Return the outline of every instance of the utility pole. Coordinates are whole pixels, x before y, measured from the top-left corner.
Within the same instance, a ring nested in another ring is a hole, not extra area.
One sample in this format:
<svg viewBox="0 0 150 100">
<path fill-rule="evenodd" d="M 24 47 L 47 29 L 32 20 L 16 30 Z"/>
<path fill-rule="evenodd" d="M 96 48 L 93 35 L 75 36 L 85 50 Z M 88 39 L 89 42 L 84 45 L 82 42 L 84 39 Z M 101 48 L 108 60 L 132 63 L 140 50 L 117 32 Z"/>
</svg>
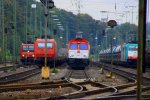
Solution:
<svg viewBox="0 0 150 100">
<path fill-rule="evenodd" d="M 139 4 L 138 17 L 139 15 L 138 19 L 139 17 L 138 24 L 138 52 L 137 67 L 137 100 L 141 100 L 142 96 L 141 97 L 142 91 L 142 87 L 141 89 L 142 85 L 142 69 L 145 73 L 145 69 L 143 68 L 145 65 L 145 44 L 146 40 L 145 42 L 146 38 L 146 12 L 147 6 L 146 8 L 147 2 L 147 0 L 139 0 Z"/>
<path fill-rule="evenodd" d="M 68 40 L 68 34 L 69 36 L 68 31 L 68 21 L 66 24 L 66 46 L 67 48 Z"/>
<path fill-rule="evenodd" d="M 25 13 L 26 14 L 25 21 L 25 25 L 26 25 L 25 29 L 26 41 L 26 45 L 27 43 L 28 31 L 27 27 L 28 25 L 28 12 L 27 14 L 28 10 L 28 0 L 26 0 L 26 4 Z"/>
<path fill-rule="evenodd" d="M 126 18 L 126 24 L 128 21 L 128 15 L 129 11 L 124 11 Z"/>
<path fill-rule="evenodd" d="M 28 34 L 29 36 L 28 31 L 28 27 L 27 29 L 28 23 L 28 0 L 26 0 L 25 15 L 25 42 L 27 45 L 28 38 Z M 27 59 L 25 59 L 25 64 L 27 64 Z"/>
<path fill-rule="evenodd" d="M 35 4 L 36 5 L 35 8 L 35 25 L 34 29 L 35 27 L 34 36 L 34 42 L 37 34 L 38 35 L 36 32 L 37 26 L 37 14 L 36 16 L 37 11 L 36 8 L 37 10 L 37 5 Z"/>
<path fill-rule="evenodd" d="M 34 27 L 33 30 L 34 28 L 33 35 L 33 41 L 34 43 L 36 32 L 36 4 L 32 4 L 31 7 L 31 8 L 35 9 L 34 12 L 33 16 L 34 18 Z"/>
<path fill-rule="evenodd" d="M 133 25 L 133 9 L 137 6 L 126 6 L 129 7 L 132 9 L 132 18 L 131 22 Z"/>
<path fill-rule="evenodd" d="M 32 37 L 30 37 L 31 41 L 33 41 L 33 35 L 34 35 L 33 32 L 32 19 L 33 18 L 32 14 L 32 10 L 30 8 L 30 20 L 29 18 L 30 22 L 30 33 L 29 33 Z"/>
<path fill-rule="evenodd" d="M 104 14 L 105 12 L 107 15 L 107 17 L 101 18 L 102 23 L 103 22 L 107 22 L 108 20 L 108 11 L 99 11 Z"/>
<path fill-rule="evenodd" d="M 4 34 L 4 39 L 5 37 L 4 44 L 4 63 L 5 61 L 4 65 L 7 66 L 6 62 L 6 58 L 7 48 L 7 30 L 8 30 L 6 26 L 5 28 L 4 31 L 5 29 Z"/>
<path fill-rule="evenodd" d="M 14 2 L 14 17 L 13 15 L 14 23 L 12 24 L 13 26 L 12 25 L 13 32 L 13 66 L 14 66 L 13 70 L 15 71 L 16 69 L 16 65 L 15 64 L 17 60 L 16 57 L 16 0 L 14 0 L 13 4 Z"/>
<path fill-rule="evenodd" d="M 3 36 L 1 37 L 3 37 L 2 48 L 2 54 L 3 64 L 4 62 L 5 50 L 5 46 L 3 45 L 5 45 L 4 41 L 5 43 L 5 38 L 4 25 L 5 24 L 4 21 L 4 15 L 5 17 L 4 12 L 4 0 L 1 0 L 2 6 L 2 32 Z"/>
<path fill-rule="evenodd" d="M 41 5 L 39 6 L 40 10 L 40 34 L 39 34 L 41 38 L 42 35 L 42 31 L 43 33 L 42 28 L 42 16 L 41 12 L 42 14 L 42 9 Z"/>
<path fill-rule="evenodd" d="M 0 32 L 2 33 L 2 1 L 0 1 Z M 0 64 L 2 61 L 2 44 L 0 44 L 1 45 L 0 48 Z M 2 41 L 3 37 L 2 39 L 1 37 L 0 43 L 2 43 Z M 0 36 L 2 37 L 2 34 L 1 33 Z"/>
<path fill-rule="evenodd" d="M 98 40 L 97 42 L 98 38 L 97 35 L 97 31 L 96 31 L 95 44 L 95 50 L 96 48 L 95 53 L 95 57 L 97 61 L 98 58 L 97 53 L 98 51 L 97 44 Z"/>
</svg>

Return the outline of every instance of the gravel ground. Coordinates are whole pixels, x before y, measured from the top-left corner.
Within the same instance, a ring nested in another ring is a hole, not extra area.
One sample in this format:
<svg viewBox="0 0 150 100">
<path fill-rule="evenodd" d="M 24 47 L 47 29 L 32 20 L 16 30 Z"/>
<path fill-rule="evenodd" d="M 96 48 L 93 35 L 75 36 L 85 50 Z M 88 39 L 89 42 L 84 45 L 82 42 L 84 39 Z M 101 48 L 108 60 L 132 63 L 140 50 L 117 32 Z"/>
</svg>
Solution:
<svg viewBox="0 0 150 100">
<path fill-rule="evenodd" d="M 0 98 L 5 97 L 9 97 L 17 99 L 36 99 L 41 98 L 52 97 L 59 96 L 61 95 L 75 92 L 76 90 L 70 87 L 65 87 L 63 88 L 56 88 L 42 89 L 38 89 L 34 90 L 28 89 L 25 91 L 16 91 L 10 92 L 12 91 L 8 92 L 4 92 L 0 94 Z"/>
<path fill-rule="evenodd" d="M 114 85 L 112 86 L 120 85 L 128 83 L 128 80 L 120 76 L 113 74 L 113 77 L 111 78 L 106 78 L 106 74 L 109 72 L 105 71 L 104 70 L 104 74 L 101 74 L 101 71 L 99 67 L 89 66 L 88 65 L 87 70 L 86 68 L 88 74 L 91 78 L 91 80 L 99 82 L 103 84 L 105 84 L 110 86 Z M 19 81 L 16 83 L 13 84 L 23 84 L 32 83 L 41 82 L 50 81 L 61 80 L 61 78 L 65 76 L 68 71 L 67 67 L 69 66 L 65 65 L 62 65 L 64 66 L 57 67 L 57 68 L 59 72 L 57 74 L 51 73 L 51 70 L 50 73 L 50 78 L 46 80 L 44 80 L 41 78 L 41 74 L 38 74 L 30 78 L 20 81 Z M 10 70 L 6 73 L 0 73 L 1 78 L 3 76 L 4 76 L 16 73 L 16 72 L 20 72 L 31 69 L 34 67 L 26 68 L 22 67 L 17 69 L 15 70 L 17 71 L 12 71 Z M 77 79 L 74 81 L 72 82 L 76 82 L 76 81 L 78 82 L 83 81 L 85 80 Z M 74 80 L 73 78 L 72 80 Z M 52 71 L 52 68 L 51 69 Z"/>
<path fill-rule="evenodd" d="M 50 70 L 50 75 L 49 79 L 44 80 L 46 79 L 42 79 L 41 74 L 38 74 L 30 78 L 23 80 L 19 81 L 13 84 L 22 84 L 35 83 L 42 82 L 53 81 L 57 81 L 61 80 L 62 77 L 65 76 L 65 75 L 68 70 L 65 68 L 59 67 L 61 68 L 57 68 L 58 72 L 59 73 L 54 74 L 56 73 L 51 73 L 51 72 Z"/>
<path fill-rule="evenodd" d="M 128 83 L 128 80 L 120 76 L 113 74 L 113 77 L 111 78 L 107 78 L 106 75 L 108 72 L 106 71 L 104 71 L 104 74 L 101 74 L 100 68 L 96 67 L 89 67 L 88 69 L 87 67 L 87 72 L 90 77 L 91 77 L 91 80 L 99 82 L 106 85 L 110 86 L 114 85 L 112 86 L 120 85 Z M 65 74 L 69 71 L 68 70 L 67 68 L 58 68 L 59 72 L 57 74 L 51 73 L 50 74 L 50 78 L 46 80 L 44 80 L 41 78 L 41 74 L 38 74 L 33 77 L 29 78 L 25 80 L 19 81 L 16 83 L 21 84 L 28 83 L 41 82 L 50 81 L 61 80 L 62 77 L 66 75 Z M 86 80 L 76 79 L 71 79 L 75 81 L 72 82 L 77 82 L 84 81 Z"/>
<path fill-rule="evenodd" d="M 6 66 L 13 66 L 13 64 L 9 63 L 7 63 Z M 0 67 L 4 67 L 5 65 L 4 64 L 0 64 Z"/>
<path fill-rule="evenodd" d="M 116 67 L 124 71 L 125 71 L 136 74 L 137 73 L 137 69 L 135 68 L 131 68 L 125 67 L 127 68 L 123 67 L 120 67 L 116 65 L 113 65 L 113 67 Z M 143 73 L 143 76 L 148 77 L 150 77 L 150 72 L 149 71 L 145 71 L 147 72 Z M 107 64 L 106 63 L 106 65 L 107 65 Z"/>
<path fill-rule="evenodd" d="M 52 97 L 68 93 L 76 92 L 75 91 L 73 88 L 69 87 L 64 87 L 66 88 L 61 88 L 51 89 L 53 88 L 47 89 L 45 89 L 41 90 L 43 89 L 32 90 L 28 89 L 25 91 L 8 92 L 4 93 L 6 92 L 0 94 L 0 97 L 10 97 L 22 99 L 33 99 L 45 97 Z M 87 74 L 91 77 L 91 80 L 96 81 L 102 84 L 104 84 L 108 86 L 112 86 L 121 85 L 128 83 L 128 80 L 120 76 L 113 74 L 113 77 L 111 78 L 107 78 L 106 75 L 108 72 L 106 71 L 104 71 L 104 74 L 101 74 L 101 72 L 100 68 L 96 67 L 90 67 L 90 66 L 85 70 L 87 70 Z M 59 67 L 57 68 L 59 72 L 57 74 L 51 73 L 50 74 L 50 78 L 46 80 L 44 80 L 41 78 L 41 74 L 38 74 L 33 77 L 20 81 L 19 81 L 16 83 L 13 84 L 22 84 L 33 83 L 40 82 L 60 80 L 61 78 L 65 76 L 68 71 L 69 70 L 65 67 Z M 82 80 L 78 79 L 78 81 L 84 81 Z M 91 86 L 90 86 L 86 88 L 91 88 Z"/>
<path fill-rule="evenodd" d="M 112 78 L 107 78 L 106 76 L 109 72 L 104 70 L 104 72 L 102 75 L 101 72 L 100 68 L 96 67 L 91 67 L 90 69 L 89 67 L 88 73 L 94 82 L 95 81 L 96 81 L 109 86 L 113 86 L 120 85 L 128 83 L 128 80 L 122 77 L 115 74 L 113 74 Z"/>
</svg>

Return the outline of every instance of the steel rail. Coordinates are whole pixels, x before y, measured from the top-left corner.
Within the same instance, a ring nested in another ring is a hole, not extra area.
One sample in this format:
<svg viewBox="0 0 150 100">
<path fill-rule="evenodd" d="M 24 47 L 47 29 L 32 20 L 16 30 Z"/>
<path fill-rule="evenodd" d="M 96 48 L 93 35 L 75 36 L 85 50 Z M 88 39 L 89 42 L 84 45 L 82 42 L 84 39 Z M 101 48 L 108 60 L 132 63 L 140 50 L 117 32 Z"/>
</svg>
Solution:
<svg viewBox="0 0 150 100">
<path fill-rule="evenodd" d="M 32 69 L 22 72 L 13 74 L 6 76 L 0 78 L 0 83 L 1 85 L 11 83 L 24 79 L 35 75 L 40 73 L 41 71 L 42 70 L 35 68 L 37 69 Z"/>
</svg>

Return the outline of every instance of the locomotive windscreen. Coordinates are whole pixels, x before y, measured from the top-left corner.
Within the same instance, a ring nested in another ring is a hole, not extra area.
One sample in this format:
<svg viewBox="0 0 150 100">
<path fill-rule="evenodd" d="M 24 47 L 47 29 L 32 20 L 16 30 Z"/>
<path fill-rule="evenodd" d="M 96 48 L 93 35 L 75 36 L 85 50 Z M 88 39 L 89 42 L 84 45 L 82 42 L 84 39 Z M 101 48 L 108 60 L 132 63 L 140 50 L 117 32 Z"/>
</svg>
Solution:
<svg viewBox="0 0 150 100">
<path fill-rule="evenodd" d="M 137 51 L 138 47 L 137 49 L 137 46 L 129 46 L 129 51 Z"/>
<path fill-rule="evenodd" d="M 45 43 L 44 42 L 40 42 L 39 44 L 38 42 L 38 47 L 41 48 L 45 48 Z M 47 48 L 52 48 L 52 43 L 48 42 L 50 43 L 47 43 Z"/>
<path fill-rule="evenodd" d="M 23 46 L 23 51 L 28 51 L 28 46 Z"/>
<path fill-rule="evenodd" d="M 80 50 L 87 50 L 88 49 L 88 45 L 83 43 L 81 44 L 80 45 Z"/>
<path fill-rule="evenodd" d="M 71 43 L 73 44 L 70 44 L 70 49 L 73 50 L 77 50 L 78 46 L 79 45 L 75 43 Z"/>
<path fill-rule="evenodd" d="M 29 51 L 34 51 L 34 46 L 28 46 Z"/>
<path fill-rule="evenodd" d="M 24 52 L 29 51 L 33 52 L 34 50 L 34 46 L 23 46 L 23 51 L 26 51 Z"/>
</svg>

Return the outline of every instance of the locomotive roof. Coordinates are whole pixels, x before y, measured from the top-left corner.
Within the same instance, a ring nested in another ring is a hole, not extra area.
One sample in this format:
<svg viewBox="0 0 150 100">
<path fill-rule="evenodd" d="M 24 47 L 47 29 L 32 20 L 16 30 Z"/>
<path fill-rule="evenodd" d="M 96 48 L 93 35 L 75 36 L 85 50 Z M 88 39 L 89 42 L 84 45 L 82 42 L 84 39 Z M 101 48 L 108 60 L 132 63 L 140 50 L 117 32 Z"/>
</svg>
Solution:
<svg viewBox="0 0 150 100">
<path fill-rule="evenodd" d="M 26 45 L 24 46 L 33 45 L 35 44 L 26 44 L 22 43 L 21 45 Z"/>
<path fill-rule="evenodd" d="M 123 47 L 135 46 L 138 46 L 138 44 L 134 43 L 126 43 L 128 44 L 124 44 Z"/>
<path fill-rule="evenodd" d="M 75 41 L 83 42 L 87 42 L 89 41 L 83 38 L 75 38 L 69 41 L 70 42 L 77 42 Z"/>
<path fill-rule="evenodd" d="M 45 42 L 45 39 L 36 39 L 36 42 Z M 56 40 L 52 39 L 47 39 L 48 42 L 54 42 Z"/>
</svg>

